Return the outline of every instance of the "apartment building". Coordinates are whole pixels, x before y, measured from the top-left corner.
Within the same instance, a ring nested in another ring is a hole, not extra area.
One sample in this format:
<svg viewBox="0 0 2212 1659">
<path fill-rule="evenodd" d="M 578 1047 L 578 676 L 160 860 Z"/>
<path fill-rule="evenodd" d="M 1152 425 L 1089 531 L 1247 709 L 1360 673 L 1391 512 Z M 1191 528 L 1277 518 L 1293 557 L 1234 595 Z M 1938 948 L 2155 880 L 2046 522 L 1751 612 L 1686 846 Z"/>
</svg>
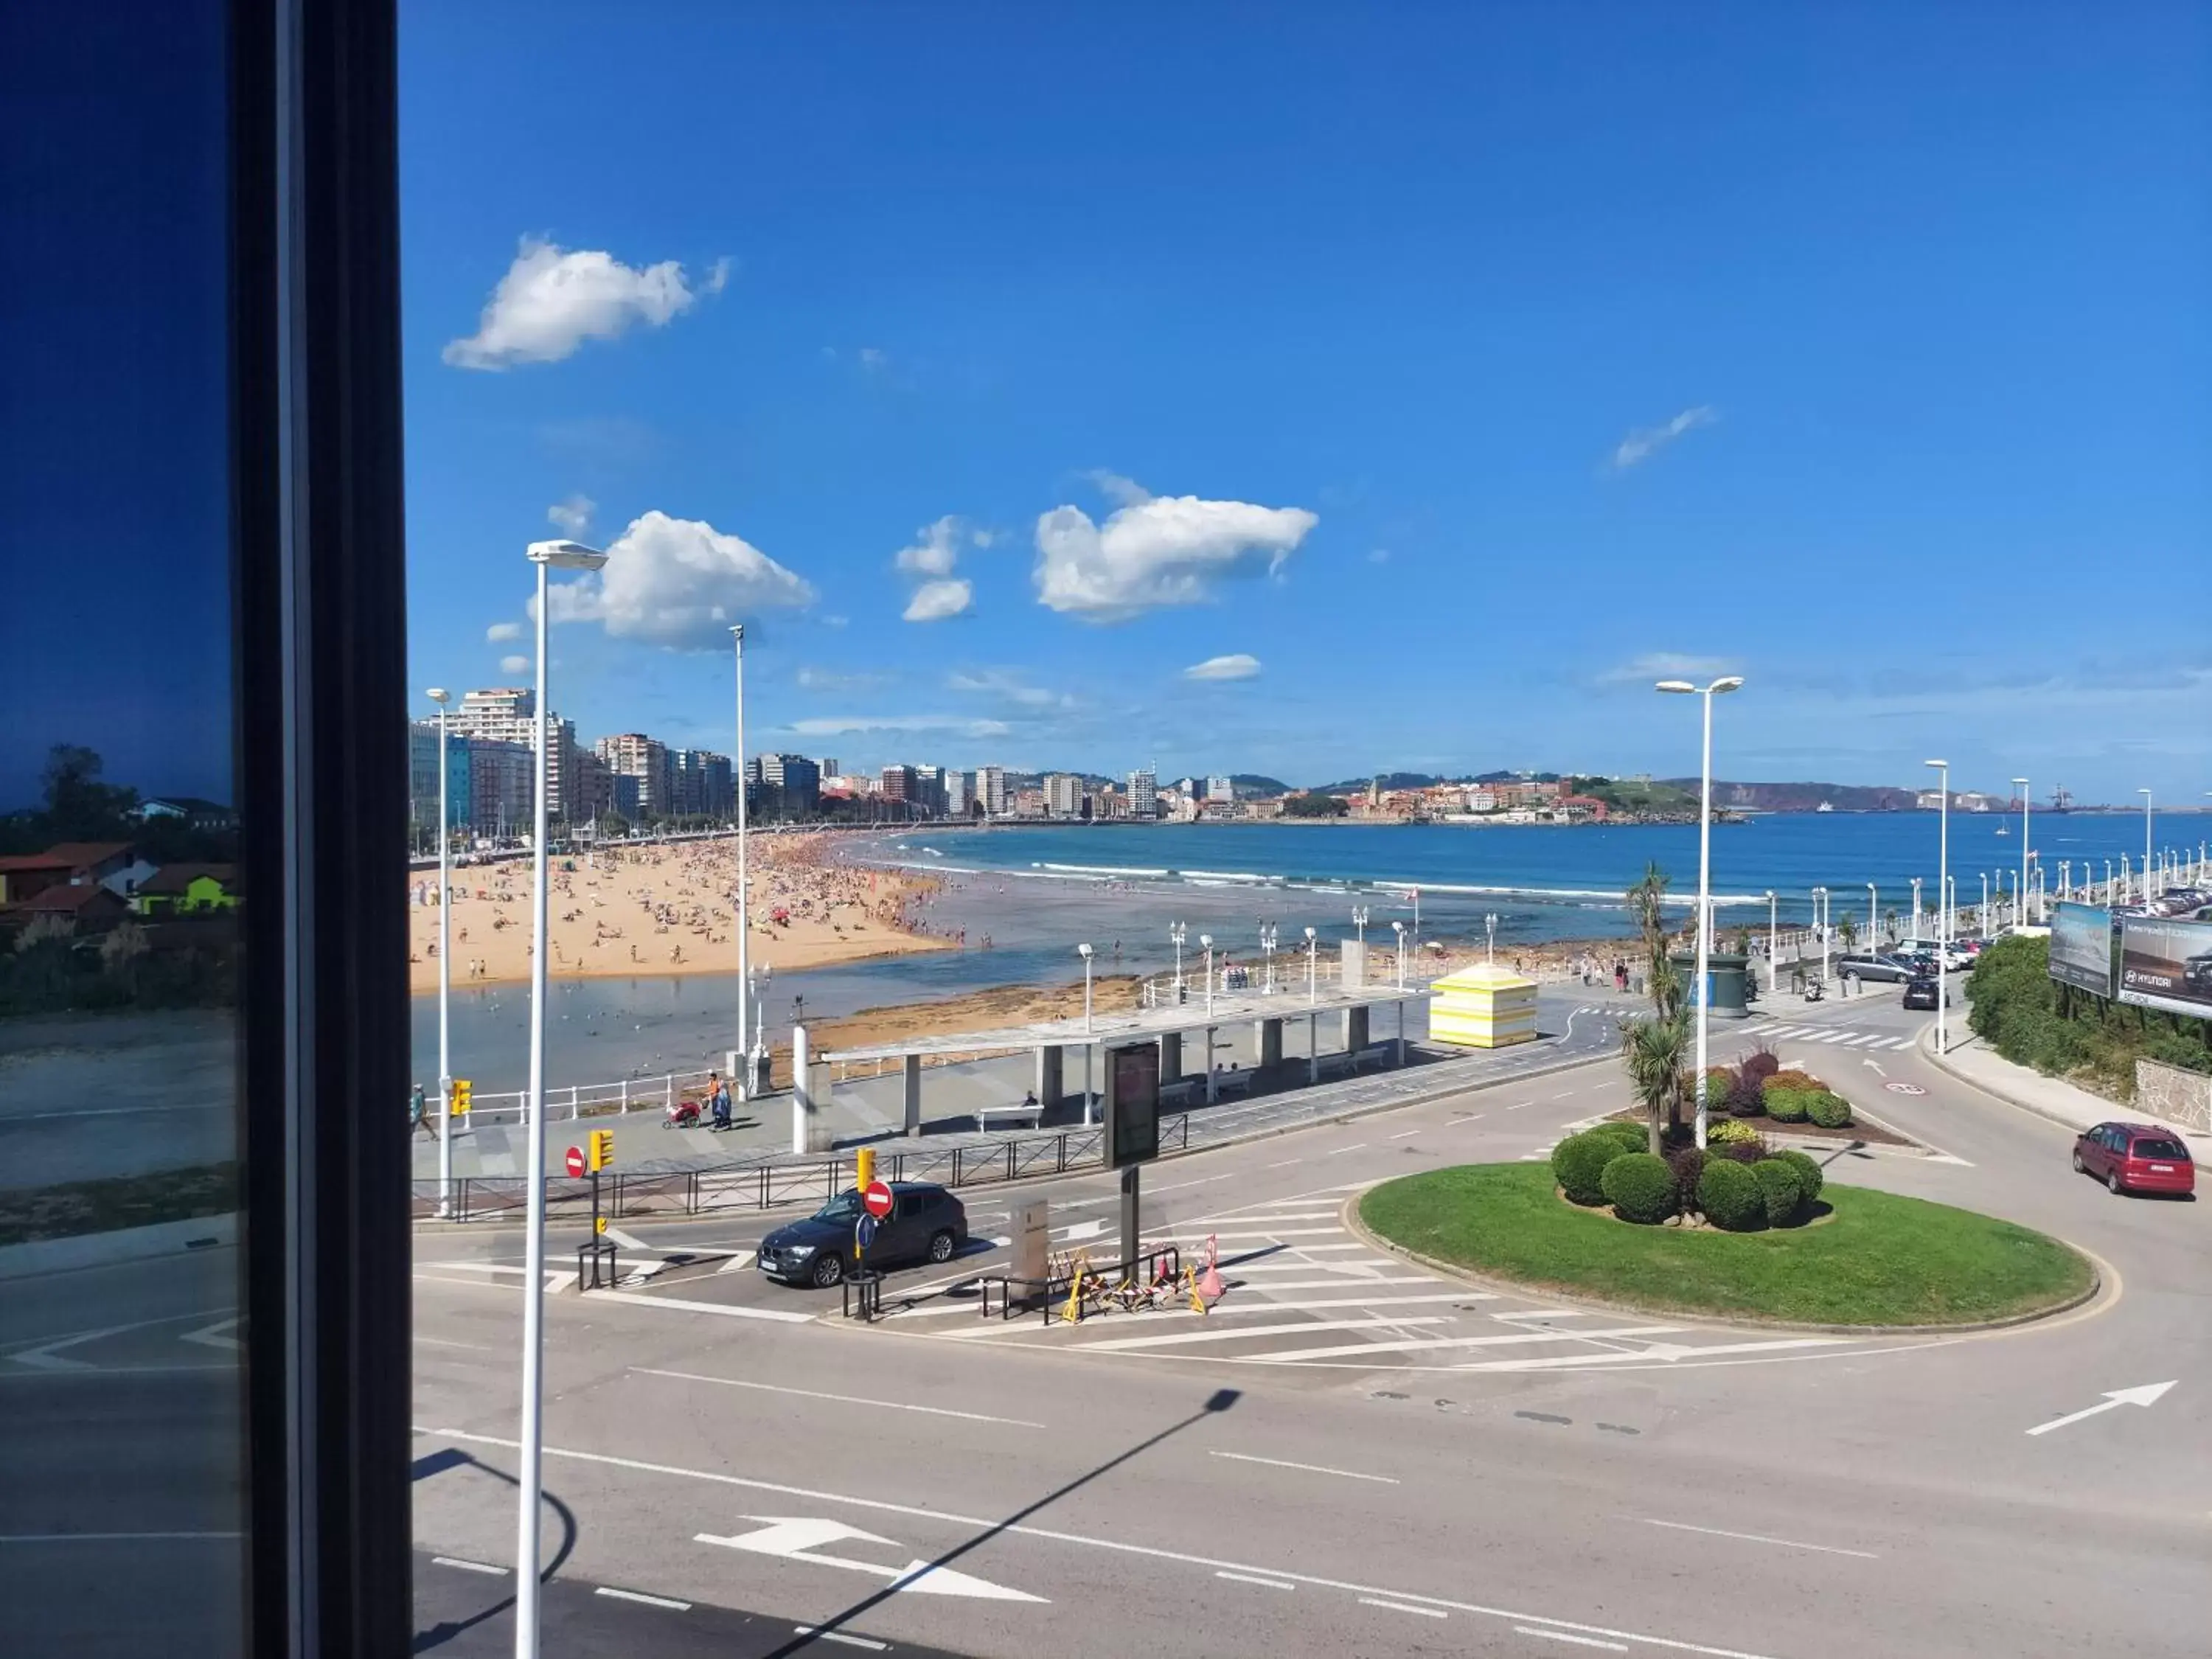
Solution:
<svg viewBox="0 0 2212 1659">
<path fill-rule="evenodd" d="M 1129 816 L 1139 820 L 1155 818 L 1158 816 L 1158 792 L 1156 774 L 1148 768 L 1127 774 L 1127 785 Z"/>
<path fill-rule="evenodd" d="M 669 816 L 674 812 L 674 780 L 665 744 L 642 733 L 625 733 L 599 738 L 595 750 L 613 774 L 637 779 L 638 813 L 653 817 Z"/>
<path fill-rule="evenodd" d="M 1048 816 L 1057 818 L 1075 818 L 1081 817 L 1084 800 L 1083 780 L 1073 775 L 1060 773 L 1047 775 L 1043 781 L 1044 810 Z"/>
<path fill-rule="evenodd" d="M 995 817 L 1006 816 L 1010 809 L 1005 769 L 998 765 L 978 768 L 975 775 L 975 796 L 981 800 L 987 816 Z"/>
<path fill-rule="evenodd" d="M 452 732 L 465 734 L 472 740 L 517 745 L 532 751 L 537 742 L 536 693 L 529 688 L 489 688 L 469 690 L 448 716 Z M 577 749 L 574 723 L 547 711 L 549 811 L 555 818 L 573 816 L 570 805 Z M 526 826 L 532 812 L 525 811 L 522 821 Z M 480 818 L 477 825 L 481 834 L 484 825 Z"/>
</svg>

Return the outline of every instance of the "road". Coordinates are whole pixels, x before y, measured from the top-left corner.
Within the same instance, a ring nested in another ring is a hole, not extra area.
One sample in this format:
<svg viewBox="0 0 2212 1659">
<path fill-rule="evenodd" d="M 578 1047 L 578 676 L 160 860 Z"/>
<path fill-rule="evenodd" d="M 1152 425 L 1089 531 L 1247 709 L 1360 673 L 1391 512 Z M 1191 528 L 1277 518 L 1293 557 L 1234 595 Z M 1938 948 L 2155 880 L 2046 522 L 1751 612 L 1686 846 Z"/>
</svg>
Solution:
<svg viewBox="0 0 2212 1659">
<path fill-rule="evenodd" d="M 1927 1066 L 1893 993 L 1728 1029 L 1722 1054 L 1764 1039 L 1939 1150 L 1937 1157 L 1868 1149 L 1838 1156 L 1830 1177 L 1973 1206 L 2059 1234 L 2095 1254 L 2113 1281 L 2100 1301 L 2062 1318 L 1997 1334 L 1887 1339 L 1748 1330 L 1483 1291 L 1377 1254 L 1345 1225 L 1344 1202 L 1377 1178 L 1457 1162 L 1540 1157 L 1566 1127 L 1626 1103 L 1617 1064 L 1599 1063 L 1182 1158 L 1146 1172 L 1146 1237 L 1218 1241 L 1231 1291 L 1216 1313 L 1110 1316 L 1060 1329 L 978 1320 L 959 1282 L 1005 1259 L 987 1242 L 955 1269 L 895 1274 L 890 1318 L 864 1329 L 834 1318 L 835 1295 L 767 1285 L 745 1265 L 761 1218 L 631 1227 L 634 1260 L 693 1259 L 624 1292 L 549 1299 L 548 1410 L 549 1654 L 827 1651 L 818 1631 L 867 1650 L 981 1656 L 1597 1651 L 1747 1656 L 2197 1653 L 2212 1607 L 2203 1473 L 2212 1462 L 2206 1206 L 2115 1200 L 2066 1167 L 2067 1133 L 1981 1096 Z M 495 1651 L 511 1580 L 518 1240 L 511 1231 L 426 1232 L 416 1254 L 417 1540 L 428 1651 Z M 1041 1182 L 1064 1244 L 1112 1227 L 1109 1178 Z M 2117 1391 L 2172 1381 L 2170 1392 L 2030 1434 Z M 1014 1188 L 968 1194 L 978 1234 L 994 1238 Z"/>
</svg>

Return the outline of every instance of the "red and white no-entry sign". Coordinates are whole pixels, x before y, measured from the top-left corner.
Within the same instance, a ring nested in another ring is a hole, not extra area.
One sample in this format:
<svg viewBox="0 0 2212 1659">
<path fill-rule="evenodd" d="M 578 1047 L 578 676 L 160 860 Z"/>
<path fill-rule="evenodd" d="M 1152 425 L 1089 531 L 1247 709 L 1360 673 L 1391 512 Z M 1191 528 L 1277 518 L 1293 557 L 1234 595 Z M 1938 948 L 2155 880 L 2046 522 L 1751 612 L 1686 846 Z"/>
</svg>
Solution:
<svg viewBox="0 0 2212 1659">
<path fill-rule="evenodd" d="M 878 1180 L 871 1182 L 863 1193 L 863 1203 L 868 1213 L 879 1220 L 888 1218 L 894 1207 L 894 1194 L 887 1183 Z"/>
<path fill-rule="evenodd" d="M 586 1172 L 586 1163 L 585 1152 L 580 1146 L 572 1146 L 566 1150 L 565 1161 L 567 1173 L 570 1177 L 581 1178 Z"/>
</svg>

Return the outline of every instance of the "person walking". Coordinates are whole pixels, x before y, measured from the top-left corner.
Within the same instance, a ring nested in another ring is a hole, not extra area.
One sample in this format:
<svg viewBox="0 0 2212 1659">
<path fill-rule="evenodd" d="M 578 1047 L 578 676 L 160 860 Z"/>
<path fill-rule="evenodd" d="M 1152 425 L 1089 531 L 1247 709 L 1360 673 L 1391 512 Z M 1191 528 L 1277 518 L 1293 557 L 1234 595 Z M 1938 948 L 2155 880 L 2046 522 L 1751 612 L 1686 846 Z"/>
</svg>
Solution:
<svg viewBox="0 0 2212 1659">
<path fill-rule="evenodd" d="M 714 1131 L 726 1131 L 732 1127 L 731 1096 L 726 1083 L 717 1073 L 710 1071 L 708 1081 Z"/>
</svg>

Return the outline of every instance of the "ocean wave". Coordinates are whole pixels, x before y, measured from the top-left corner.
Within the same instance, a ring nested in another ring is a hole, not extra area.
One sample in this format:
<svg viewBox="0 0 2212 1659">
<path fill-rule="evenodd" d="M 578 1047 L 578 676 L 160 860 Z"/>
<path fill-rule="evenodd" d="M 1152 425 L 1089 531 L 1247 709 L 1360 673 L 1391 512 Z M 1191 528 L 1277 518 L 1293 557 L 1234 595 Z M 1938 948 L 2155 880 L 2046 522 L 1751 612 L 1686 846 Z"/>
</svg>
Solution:
<svg viewBox="0 0 2212 1659">
<path fill-rule="evenodd" d="M 1031 867 L 1058 872 L 1070 872 L 1088 875 L 1159 878 L 1171 875 L 1172 872 L 1164 868 L 1154 868 L 1087 866 L 1047 862 Z"/>
</svg>

